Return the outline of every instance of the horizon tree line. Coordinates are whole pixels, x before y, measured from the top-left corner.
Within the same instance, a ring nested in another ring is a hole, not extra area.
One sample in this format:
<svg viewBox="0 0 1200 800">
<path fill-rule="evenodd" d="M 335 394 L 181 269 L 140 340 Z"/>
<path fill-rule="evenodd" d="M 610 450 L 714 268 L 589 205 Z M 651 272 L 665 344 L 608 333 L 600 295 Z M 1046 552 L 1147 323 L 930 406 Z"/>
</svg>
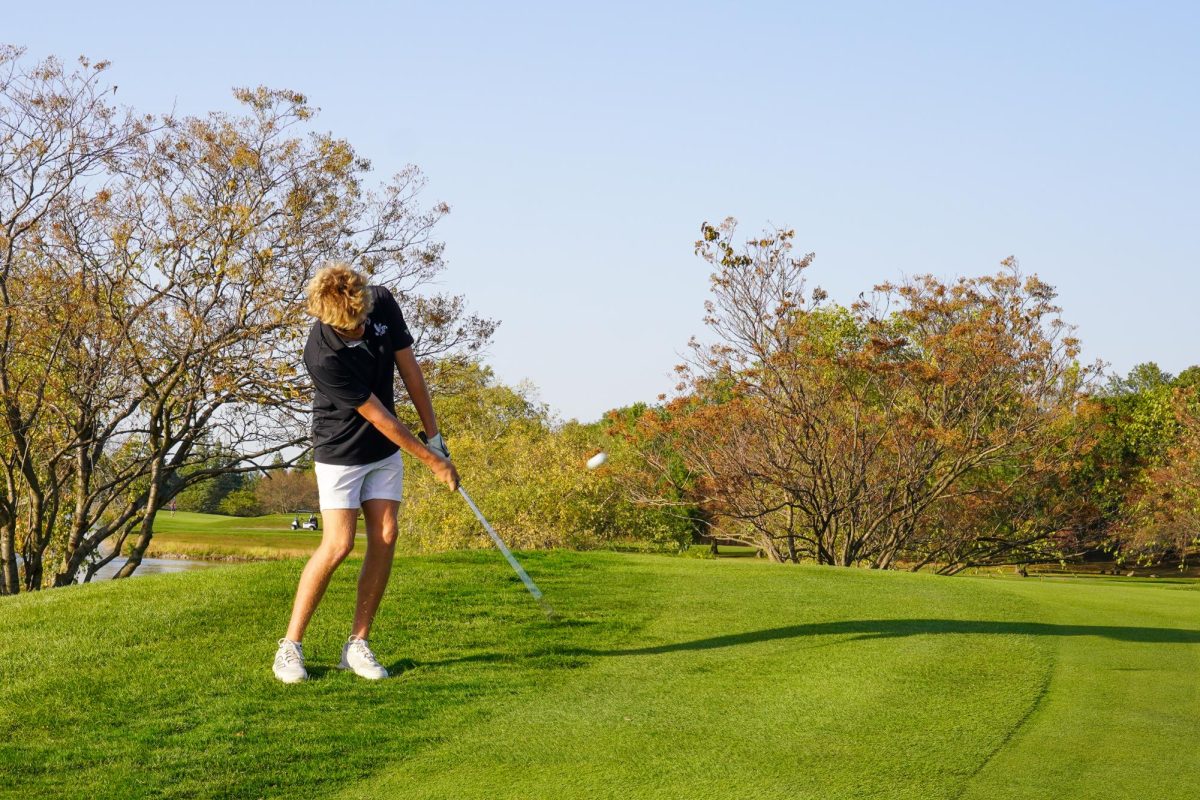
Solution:
<svg viewBox="0 0 1200 800">
<path fill-rule="evenodd" d="M 946 282 L 929 275 L 878 285 L 847 306 L 807 283 L 814 256 L 793 254 L 794 232 L 780 227 L 740 240 L 734 220 L 704 225 L 694 250 L 712 272 L 705 318 L 712 344 L 693 343 L 673 396 L 611 412 L 601 424 L 562 423 L 523 388 L 500 385 L 481 359 L 498 323 L 470 313 L 463 298 L 428 291 L 445 264 L 433 229 L 450 207 L 418 198 L 426 180 L 414 165 L 369 190 L 370 163 L 345 140 L 311 129 L 316 110 L 300 92 L 236 88 L 240 111 L 199 116 L 147 115 L 116 104 L 103 62 L 26 62 L 22 49 L 0 46 L 0 584 L 2 595 L 89 580 L 105 562 L 122 557 L 121 578 L 133 574 L 152 541 L 155 515 L 174 501 L 222 493 L 216 509 L 243 513 L 279 508 L 304 491 L 309 390 L 299 362 L 305 330 L 302 291 L 315 269 L 329 260 L 343 260 L 400 293 L 436 398 L 460 433 L 456 450 L 502 522 L 524 546 L 609 546 L 621 540 L 668 548 L 717 539 L 749 544 L 774 561 L 957 572 L 975 566 L 1053 561 L 1106 553 L 1123 560 L 1185 560 L 1195 550 L 1200 519 L 1200 367 L 1172 377 L 1150 363 L 1106 384 L 1100 363 L 1085 363 L 1052 287 L 1006 259 L 996 273 Z M 430 549 L 481 543 L 469 517 L 417 478 L 407 516 L 408 534 Z M 587 474 L 575 463 L 602 446 L 612 454 L 604 474 Z"/>
</svg>

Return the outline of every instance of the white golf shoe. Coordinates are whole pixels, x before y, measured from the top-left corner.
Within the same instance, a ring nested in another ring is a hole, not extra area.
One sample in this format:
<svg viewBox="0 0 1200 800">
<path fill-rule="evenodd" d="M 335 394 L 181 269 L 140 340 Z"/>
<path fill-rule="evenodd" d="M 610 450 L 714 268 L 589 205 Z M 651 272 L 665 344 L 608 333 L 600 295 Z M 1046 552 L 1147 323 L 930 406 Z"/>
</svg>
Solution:
<svg viewBox="0 0 1200 800">
<path fill-rule="evenodd" d="M 352 669 L 358 676 L 371 680 L 377 680 L 389 677 L 388 672 L 378 661 L 368 645 L 368 640 L 350 637 L 344 646 L 339 667 L 341 669 Z"/>
<path fill-rule="evenodd" d="M 281 638 L 278 642 L 279 647 L 273 665 L 273 671 L 277 679 L 286 683 L 295 683 L 303 681 L 308 677 L 304 665 L 302 644 Z"/>
</svg>

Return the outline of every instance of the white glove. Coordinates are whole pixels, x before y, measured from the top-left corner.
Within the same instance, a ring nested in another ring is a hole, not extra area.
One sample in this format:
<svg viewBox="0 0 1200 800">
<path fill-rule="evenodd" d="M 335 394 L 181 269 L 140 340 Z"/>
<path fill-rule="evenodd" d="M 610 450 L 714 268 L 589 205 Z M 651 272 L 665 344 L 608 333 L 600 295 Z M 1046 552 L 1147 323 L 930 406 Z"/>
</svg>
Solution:
<svg viewBox="0 0 1200 800">
<path fill-rule="evenodd" d="M 426 440 L 426 446 L 435 453 L 448 460 L 450 459 L 450 454 L 444 439 L 440 433 Z"/>
</svg>

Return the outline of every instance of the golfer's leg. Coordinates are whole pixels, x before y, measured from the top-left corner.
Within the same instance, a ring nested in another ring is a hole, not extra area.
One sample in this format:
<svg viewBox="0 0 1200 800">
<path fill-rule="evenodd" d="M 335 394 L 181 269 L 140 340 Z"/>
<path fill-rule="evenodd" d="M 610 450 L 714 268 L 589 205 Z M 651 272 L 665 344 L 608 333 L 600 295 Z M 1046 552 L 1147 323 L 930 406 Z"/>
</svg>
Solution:
<svg viewBox="0 0 1200 800">
<path fill-rule="evenodd" d="M 363 501 L 362 506 L 367 538 L 367 549 L 359 579 L 356 608 L 352 636 L 365 639 L 369 638 L 370 628 L 388 582 L 393 561 L 397 532 L 397 517 L 399 502 L 394 500 L 372 499 Z"/>
<path fill-rule="evenodd" d="M 326 589 L 332 573 L 353 548 L 358 509 L 327 509 L 322 511 L 325 523 L 322 541 L 305 566 L 299 582 L 286 638 L 294 642 L 301 642 L 307 626 Z"/>
</svg>

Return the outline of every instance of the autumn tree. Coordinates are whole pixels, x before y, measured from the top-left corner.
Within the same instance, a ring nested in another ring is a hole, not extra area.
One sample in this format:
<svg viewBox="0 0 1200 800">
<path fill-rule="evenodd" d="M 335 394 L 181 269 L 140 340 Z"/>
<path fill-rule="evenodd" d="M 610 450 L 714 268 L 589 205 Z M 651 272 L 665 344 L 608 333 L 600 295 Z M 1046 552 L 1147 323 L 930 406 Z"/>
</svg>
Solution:
<svg viewBox="0 0 1200 800">
<path fill-rule="evenodd" d="M 0 333 L 0 400 L 3 404 L 7 524 L 1 537 L 5 592 L 18 591 L 15 550 L 25 558 L 23 589 L 73 582 L 83 566 L 88 577 L 104 560 L 125 556 L 119 577 L 135 570 L 150 541 L 156 511 L 186 488 L 222 474 L 268 470 L 276 454 L 301 452 L 308 439 L 309 386 L 299 363 L 307 322 L 301 303 L 304 287 L 316 268 L 329 259 L 345 260 L 421 308 L 422 336 L 434 353 L 477 350 L 495 326 L 468 313 L 458 297 L 417 297 L 444 265 L 431 229 L 448 210 L 444 203 L 422 208 L 418 196 L 425 181 L 415 167 L 406 168 L 374 192 L 363 187 L 371 166 L 348 142 L 325 133 L 306 132 L 315 111 L 300 93 L 259 88 L 236 90 L 243 112 L 192 117 L 141 118 L 115 107 L 100 64 L 68 72 L 54 59 L 25 69 L 18 51 L 6 50 L 0 64 L 9 72 L 0 92 L 6 139 L 0 142 L 0 174 L 11 188 L 0 201 L 3 252 L 0 279 L 6 326 Z"/>
<path fill-rule="evenodd" d="M 669 538 L 682 544 L 705 544 L 716 554 L 717 542 L 714 520 L 695 499 L 697 476 L 673 447 L 670 437 L 663 434 L 669 428 L 671 409 L 645 403 L 636 403 L 627 407 L 610 410 L 604 415 L 605 449 L 609 456 L 607 469 L 613 474 L 617 491 L 628 501 L 640 506 L 659 520 L 658 529 L 670 531 Z M 649 418 L 654 424 L 643 424 Z"/>
<path fill-rule="evenodd" d="M 43 552 L 71 525 L 73 472 L 89 469 L 95 450 L 78 442 L 94 442 L 93 429 L 102 423 L 65 411 L 64 395 L 72 390 L 92 393 L 98 403 L 117 404 L 112 395 L 124 362 L 112 349 L 112 329 L 106 328 L 97 308 L 94 285 L 63 253 L 64 222 L 101 202 L 109 180 L 149 129 L 145 121 L 115 107 L 101 77 L 108 64 L 82 60 L 74 73 L 54 58 L 26 68 L 20 48 L 0 46 L 0 229 L 0 462 L 4 475 L 0 537 L 0 592 L 16 593 L 22 585 L 16 556 L 24 557 L 24 588 L 39 588 L 43 579 Z M 95 371 L 107 362 L 114 373 L 101 378 Z"/>
<path fill-rule="evenodd" d="M 267 513 L 289 513 L 319 508 L 318 490 L 315 475 L 311 470 L 292 469 L 282 470 L 273 471 L 261 477 L 254 485 L 254 490 L 259 506 Z"/>
<path fill-rule="evenodd" d="M 1052 288 L 1034 278 L 1022 278 L 1011 261 L 996 275 L 942 283 L 929 275 L 879 287 L 849 308 L 831 304 L 822 290 L 807 291 L 805 277 L 813 256 L 793 257 L 791 230 L 773 230 L 738 246 L 732 219 L 720 226 L 704 225 L 696 250 L 712 267 L 713 298 L 706 306 L 711 345 L 693 342 L 693 360 L 681 368 L 680 395 L 667 406 L 667 416 L 646 415 L 640 423 L 669 441 L 696 477 L 695 499 L 718 520 L 724 536 L 752 543 L 773 559 L 892 568 L 919 541 L 936 505 L 964 489 L 964 476 L 1004 464 L 1030 465 L 1053 461 L 1059 449 L 1068 451 L 1063 425 L 1095 372 L 1077 363 L 1078 343 L 1058 316 Z"/>
<path fill-rule="evenodd" d="M 1168 559 L 1175 559 L 1182 569 L 1200 542 L 1200 392 L 1194 384 L 1171 385 L 1166 383 L 1169 388 L 1169 423 L 1162 425 L 1170 430 L 1170 438 L 1147 464 L 1144 470 L 1129 482 L 1120 513 L 1113 522 L 1112 535 L 1120 559 L 1154 565 Z M 1163 383 L 1153 388 L 1161 390 Z"/>
<path fill-rule="evenodd" d="M 1097 551 L 1105 539 L 1105 518 L 1094 500 L 1093 488 L 1084 478 L 1088 456 L 1099 430 L 1099 406 L 1091 400 L 1079 402 L 1073 415 L 1063 415 L 1045 438 L 1047 447 L 1033 457 L 1019 450 L 1006 459 L 998 459 L 963 475 L 954 491 L 936 503 L 905 554 L 908 566 L 915 571 L 931 565 L 940 573 L 953 574 L 970 567 L 1049 563 L 1078 559 Z"/>
</svg>

